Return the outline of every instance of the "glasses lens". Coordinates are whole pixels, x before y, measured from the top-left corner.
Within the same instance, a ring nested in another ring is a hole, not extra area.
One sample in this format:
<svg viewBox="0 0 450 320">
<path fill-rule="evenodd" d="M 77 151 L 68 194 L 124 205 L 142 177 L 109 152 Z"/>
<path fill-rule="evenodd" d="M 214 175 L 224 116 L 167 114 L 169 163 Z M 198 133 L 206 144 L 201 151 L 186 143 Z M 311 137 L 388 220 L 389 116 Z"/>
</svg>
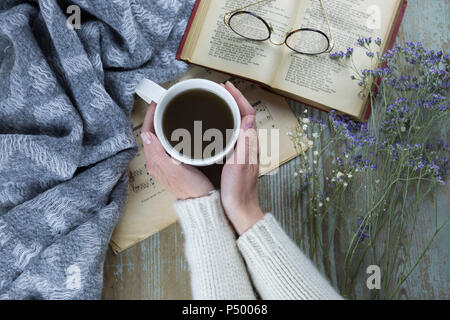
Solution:
<svg viewBox="0 0 450 320">
<path fill-rule="evenodd" d="M 270 31 L 266 23 L 260 18 L 248 12 L 237 12 L 229 19 L 229 24 L 232 30 L 239 35 L 243 37 L 248 39 L 260 41 L 267 40 L 270 36 Z"/>
<path fill-rule="evenodd" d="M 290 35 L 286 40 L 286 45 L 291 49 L 299 53 L 308 54 L 319 54 L 324 52 L 328 49 L 329 43 L 328 37 L 320 31 L 311 30 L 307 29 L 301 29 L 290 34 Z"/>
</svg>

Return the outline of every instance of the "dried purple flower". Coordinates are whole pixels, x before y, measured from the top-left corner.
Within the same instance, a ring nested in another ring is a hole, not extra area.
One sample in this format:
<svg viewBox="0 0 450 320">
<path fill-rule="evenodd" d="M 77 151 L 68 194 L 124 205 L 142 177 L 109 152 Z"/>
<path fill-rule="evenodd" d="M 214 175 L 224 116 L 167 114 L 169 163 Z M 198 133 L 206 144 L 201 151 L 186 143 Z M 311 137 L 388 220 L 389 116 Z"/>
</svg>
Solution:
<svg viewBox="0 0 450 320">
<path fill-rule="evenodd" d="M 358 216 L 357 219 L 358 234 L 357 232 L 358 240 L 358 242 L 361 243 L 365 240 L 363 239 L 370 237 L 369 231 L 370 233 L 370 227 L 366 225 L 366 226 L 362 224 L 361 217 Z"/>
</svg>

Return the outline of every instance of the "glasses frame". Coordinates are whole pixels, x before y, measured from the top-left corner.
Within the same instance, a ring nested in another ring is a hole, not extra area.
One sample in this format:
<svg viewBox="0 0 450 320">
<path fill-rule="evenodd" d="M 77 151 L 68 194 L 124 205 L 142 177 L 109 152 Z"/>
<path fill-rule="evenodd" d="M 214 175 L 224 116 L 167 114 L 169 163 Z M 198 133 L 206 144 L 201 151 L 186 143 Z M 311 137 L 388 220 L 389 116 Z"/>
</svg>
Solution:
<svg viewBox="0 0 450 320">
<path fill-rule="evenodd" d="M 248 40 L 253 41 L 261 42 L 269 40 L 272 44 L 277 46 L 286 45 L 290 49 L 295 52 L 300 54 L 313 56 L 318 55 L 325 53 L 329 53 L 333 50 L 334 46 L 334 41 L 328 16 L 327 12 L 322 0 L 319 0 L 328 26 L 328 31 L 330 35 L 328 36 L 322 31 L 317 29 L 311 28 L 302 28 L 296 29 L 287 33 L 283 42 L 277 43 L 272 40 L 273 27 L 263 18 L 251 11 L 243 10 L 248 8 L 270 0 L 261 0 L 254 3 L 249 4 L 243 7 L 229 12 L 224 15 L 224 21 L 225 25 L 231 29 L 235 33 L 241 37 Z M 289 37 L 298 32 L 302 32 L 303 31 L 307 31 L 316 32 L 324 36 L 327 40 L 327 49 L 319 53 L 307 53 L 299 51 L 295 49 L 288 45 L 287 41 Z M 268 37 L 264 39 L 254 39 L 244 36 L 237 32 L 232 28 L 230 24 L 230 20 L 235 16 L 240 14 L 249 14 L 263 22 L 267 28 L 269 33 Z"/>
</svg>

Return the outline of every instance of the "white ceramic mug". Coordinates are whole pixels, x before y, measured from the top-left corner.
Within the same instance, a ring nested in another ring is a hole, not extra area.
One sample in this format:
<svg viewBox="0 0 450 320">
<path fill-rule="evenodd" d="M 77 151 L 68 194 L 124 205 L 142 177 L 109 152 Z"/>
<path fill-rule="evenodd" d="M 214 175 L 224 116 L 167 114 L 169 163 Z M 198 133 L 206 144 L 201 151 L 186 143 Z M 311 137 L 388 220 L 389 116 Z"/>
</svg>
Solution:
<svg viewBox="0 0 450 320">
<path fill-rule="evenodd" d="M 138 86 L 135 93 L 149 104 L 153 101 L 158 104 L 154 116 L 154 128 L 157 136 L 167 153 L 177 160 L 184 163 L 195 166 L 205 166 L 220 162 L 232 151 L 239 135 L 239 131 L 241 124 L 241 115 L 237 104 L 234 98 L 225 88 L 214 82 L 202 79 L 191 79 L 182 81 L 176 84 L 167 90 L 161 87 L 157 84 L 147 79 L 143 79 Z M 208 91 L 220 97 L 226 102 L 232 113 L 234 122 L 233 134 L 224 149 L 219 153 L 212 157 L 200 159 L 195 159 L 186 156 L 176 150 L 169 142 L 164 134 L 162 127 L 162 118 L 165 110 L 171 100 L 183 92 L 193 89 L 200 89 Z"/>
</svg>

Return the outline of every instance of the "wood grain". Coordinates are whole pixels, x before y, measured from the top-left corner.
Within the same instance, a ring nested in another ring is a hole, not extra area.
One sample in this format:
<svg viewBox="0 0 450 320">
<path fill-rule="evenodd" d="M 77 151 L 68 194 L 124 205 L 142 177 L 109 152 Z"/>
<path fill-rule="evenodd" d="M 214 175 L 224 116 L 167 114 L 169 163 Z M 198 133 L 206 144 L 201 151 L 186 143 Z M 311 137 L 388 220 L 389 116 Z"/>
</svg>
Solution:
<svg viewBox="0 0 450 320">
<path fill-rule="evenodd" d="M 175 224 L 118 255 L 114 255 L 109 248 L 104 268 L 104 282 L 103 299 L 191 299 L 189 276 L 187 263 L 183 255 L 183 235 L 179 224 Z M 308 236 L 301 218 L 308 214 L 308 199 L 301 199 L 300 204 L 295 206 L 295 187 L 293 174 L 301 159 L 295 159 L 281 167 L 276 174 L 262 177 L 259 182 L 259 189 L 261 206 L 265 212 L 272 212 L 295 242 L 308 252 Z M 401 289 L 401 298 L 416 299 L 450 299 L 449 285 L 450 281 L 450 234 L 448 225 L 439 235 L 418 267 Z M 407 9 L 397 41 L 401 43 L 408 41 L 421 41 L 427 48 L 442 49 L 448 52 L 449 13 L 449 0 L 409 0 Z M 433 198 L 425 201 L 421 207 L 422 214 L 419 223 L 421 229 L 414 238 L 413 247 L 413 254 L 420 252 L 431 235 L 434 205 L 436 202 L 438 210 L 438 220 L 444 220 L 449 212 L 449 188 L 442 188 Z M 297 114 L 305 109 L 303 105 L 290 101 L 290 105 Z M 309 109 L 310 114 L 324 119 L 326 115 L 316 110 Z M 336 254 L 333 269 L 339 267 L 343 258 Z M 368 298 L 368 292 L 361 292 L 358 298 Z M 332 165 L 324 161 L 323 166 Z"/>
</svg>

